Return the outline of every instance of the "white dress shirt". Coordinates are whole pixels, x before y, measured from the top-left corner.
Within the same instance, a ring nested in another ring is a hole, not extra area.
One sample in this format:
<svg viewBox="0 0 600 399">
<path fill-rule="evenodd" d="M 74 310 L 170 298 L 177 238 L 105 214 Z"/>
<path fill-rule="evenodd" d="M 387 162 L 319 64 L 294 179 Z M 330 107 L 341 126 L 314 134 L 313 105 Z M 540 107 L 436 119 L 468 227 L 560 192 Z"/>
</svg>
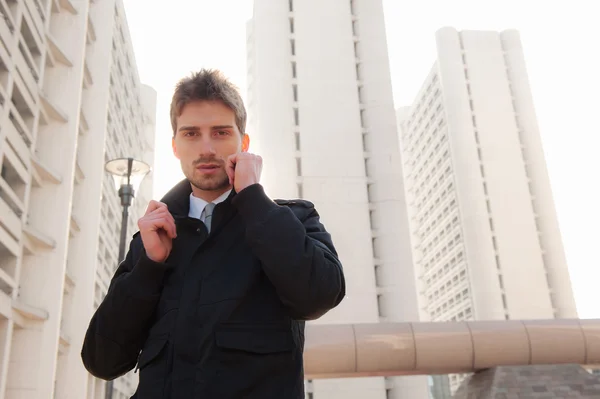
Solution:
<svg viewBox="0 0 600 399">
<path fill-rule="evenodd" d="M 191 192 L 190 197 L 190 205 L 189 212 L 188 216 L 192 218 L 198 219 L 205 223 L 204 216 L 204 209 L 208 203 L 208 202 L 200 198 L 196 197 Z M 215 205 L 222 202 L 226 200 L 231 192 L 231 190 L 224 193 L 216 199 L 212 201 Z"/>
</svg>

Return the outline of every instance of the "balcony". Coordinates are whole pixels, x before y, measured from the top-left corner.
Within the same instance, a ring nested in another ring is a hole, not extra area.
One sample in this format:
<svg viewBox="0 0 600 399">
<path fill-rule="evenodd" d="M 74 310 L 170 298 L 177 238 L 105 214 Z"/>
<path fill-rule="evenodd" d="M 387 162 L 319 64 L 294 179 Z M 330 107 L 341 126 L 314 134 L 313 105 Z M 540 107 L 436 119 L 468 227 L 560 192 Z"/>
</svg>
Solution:
<svg viewBox="0 0 600 399">
<path fill-rule="evenodd" d="M 32 156 L 31 159 L 32 161 L 34 182 L 35 182 L 37 187 L 41 187 L 44 182 L 54 184 L 59 184 L 62 182 L 62 178 L 54 171 L 49 167 L 42 162 L 37 156 Z"/>
<path fill-rule="evenodd" d="M 18 300 L 12 300 L 12 317 L 17 325 L 23 327 L 31 321 L 37 322 L 44 321 L 48 320 L 50 314 L 45 310 L 36 308 L 32 306 L 26 304 Z"/>
<path fill-rule="evenodd" d="M 71 341 L 70 337 L 66 334 L 62 328 L 61 328 L 59 340 L 59 353 L 62 354 L 66 354 L 71 343 Z"/>
<path fill-rule="evenodd" d="M 0 178 L 0 198 L 2 198 L 13 212 L 20 217 L 24 212 L 24 206 L 22 201 L 13 190 L 10 186 L 4 179 Z"/>
<path fill-rule="evenodd" d="M 77 9 L 71 0 L 52 0 L 52 12 L 56 13 L 60 13 L 63 9 L 67 11 L 73 15 L 77 15 L 78 14 L 78 10 Z"/>
<path fill-rule="evenodd" d="M 9 108 L 9 119 L 12 121 L 13 125 L 22 139 L 23 139 L 27 146 L 30 146 L 33 141 L 32 135 L 30 131 L 25 122 L 16 108 L 11 102 L 8 106 Z"/>
<path fill-rule="evenodd" d="M 75 175 L 74 180 L 77 185 L 81 183 L 85 178 L 85 174 L 84 174 L 79 162 L 78 158 L 76 161 L 75 168 Z"/>
<path fill-rule="evenodd" d="M 21 227 L 22 225 L 21 220 L 4 200 L 0 197 L 0 225 L 4 226 L 6 230 L 16 241 L 20 240 L 22 232 Z"/>
<path fill-rule="evenodd" d="M 83 86 L 84 88 L 88 88 L 94 84 L 93 80 L 92 75 L 90 71 L 87 59 L 84 62 L 84 67 Z"/>
<path fill-rule="evenodd" d="M 6 133 L 8 143 L 11 145 L 15 153 L 22 162 L 26 164 L 26 160 L 30 157 L 30 150 L 28 146 L 25 142 L 22 136 L 20 135 L 12 121 L 7 121 L 3 127 L 3 129 Z"/>
<path fill-rule="evenodd" d="M 12 257 L 15 258 L 19 256 L 19 245 L 12 235 L 7 232 L 1 225 L 0 228 L 0 247 L 2 250 L 2 256 Z"/>
<path fill-rule="evenodd" d="M 40 98 L 42 107 L 49 117 L 59 122 L 65 123 L 68 122 L 68 118 L 67 114 L 63 111 L 56 105 L 52 103 L 44 92 L 40 89 Z"/>
<path fill-rule="evenodd" d="M 24 3 L 29 11 L 28 15 L 31 19 L 33 24 L 34 29 L 38 34 L 38 30 L 43 30 L 44 24 L 46 17 L 38 0 L 33 0 L 33 2 L 26 2 Z"/>
<path fill-rule="evenodd" d="M 80 223 L 79 222 L 77 218 L 73 213 L 71 210 L 70 227 L 70 237 L 74 237 L 75 235 L 81 231 Z"/>
<path fill-rule="evenodd" d="M 33 110 L 37 109 L 37 102 L 35 96 L 36 92 L 31 92 L 26 84 L 22 74 L 21 74 L 19 69 L 17 69 L 17 73 L 13 73 L 14 85 L 13 87 L 12 100 L 16 108 L 21 115 L 26 116 L 33 117 Z"/>
<path fill-rule="evenodd" d="M 0 269 L 0 291 L 4 292 L 5 294 L 10 295 L 12 294 L 16 287 L 16 283 L 13 277 L 8 274 L 4 269 Z"/>
<path fill-rule="evenodd" d="M 2 15 L 4 23 L 0 24 L 0 38 L 8 48 L 12 48 L 15 39 L 13 35 L 15 31 L 15 24 L 12 13 L 4 0 L 0 0 L 0 12 Z"/>
<path fill-rule="evenodd" d="M 29 93 L 36 93 L 38 90 L 38 74 L 30 60 L 28 61 L 25 55 L 20 51 L 15 51 L 15 63 L 19 73 L 24 82 Z"/>
<path fill-rule="evenodd" d="M 36 229 L 29 225 L 25 225 L 23 229 L 24 237 L 24 246 L 27 254 L 35 254 L 41 251 L 50 250 L 56 248 L 56 242 L 50 237 L 40 232 Z"/>
<path fill-rule="evenodd" d="M 80 132 L 82 135 L 88 132 L 89 130 L 89 125 L 83 109 L 81 109 L 80 112 Z"/>
<path fill-rule="evenodd" d="M 75 287 L 75 280 L 70 270 L 68 263 L 67 264 L 67 265 L 65 273 L 65 285 L 64 283 L 65 289 L 65 293 L 68 294 L 72 291 L 70 290 Z"/>
<path fill-rule="evenodd" d="M 46 36 L 48 47 L 49 54 L 51 61 L 51 65 L 54 66 L 57 62 L 63 64 L 64 66 L 71 67 L 73 66 L 72 62 L 66 54 L 60 47 L 52 35 L 47 31 Z"/>
<path fill-rule="evenodd" d="M 18 191 L 17 186 L 23 187 L 29 179 L 29 174 L 26 166 L 23 162 L 16 154 L 10 146 L 6 146 L 3 148 L 4 154 L 3 166 L 5 170 L 5 174 L 3 176 L 5 181 Z M 22 193 L 23 197 L 24 193 Z"/>
<path fill-rule="evenodd" d="M 96 34 L 95 27 L 91 18 L 88 15 L 87 39 L 87 43 L 90 44 L 96 41 Z"/>
</svg>

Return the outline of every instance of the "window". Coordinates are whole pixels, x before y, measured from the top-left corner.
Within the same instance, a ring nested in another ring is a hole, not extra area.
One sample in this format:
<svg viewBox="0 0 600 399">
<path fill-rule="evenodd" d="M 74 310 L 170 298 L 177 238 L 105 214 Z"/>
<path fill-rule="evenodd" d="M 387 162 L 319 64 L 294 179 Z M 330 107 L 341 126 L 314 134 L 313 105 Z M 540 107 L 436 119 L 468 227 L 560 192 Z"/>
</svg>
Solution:
<svg viewBox="0 0 600 399">
<path fill-rule="evenodd" d="M 296 62 L 292 62 L 292 76 L 293 78 L 297 78 Z"/>
<path fill-rule="evenodd" d="M 294 108 L 294 120 L 295 126 L 299 126 L 299 112 L 298 108 Z"/>
<path fill-rule="evenodd" d="M 291 39 L 291 55 L 293 56 L 297 55 L 295 53 L 295 40 L 293 39 Z"/>
<path fill-rule="evenodd" d="M 293 12 L 293 0 L 289 0 L 289 11 L 292 12 Z"/>
<path fill-rule="evenodd" d="M 295 132 L 295 141 L 296 151 L 300 151 L 301 149 L 300 140 L 300 136 L 299 132 Z"/>
<path fill-rule="evenodd" d="M 289 19 L 290 29 L 290 33 L 294 34 L 294 19 L 292 18 Z"/>
<path fill-rule="evenodd" d="M 368 140 L 367 134 L 363 134 L 362 136 L 363 146 L 363 150 L 366 152 L 368 152 L 370 148 L 369 149 Z"/>
<path fill-rule="evenodd" d="M 296 102 L 298 101 L 298 88 L 296 84 L 295 83 L 292 87 L 293 91 L 293 101 Z"/>
</svg>

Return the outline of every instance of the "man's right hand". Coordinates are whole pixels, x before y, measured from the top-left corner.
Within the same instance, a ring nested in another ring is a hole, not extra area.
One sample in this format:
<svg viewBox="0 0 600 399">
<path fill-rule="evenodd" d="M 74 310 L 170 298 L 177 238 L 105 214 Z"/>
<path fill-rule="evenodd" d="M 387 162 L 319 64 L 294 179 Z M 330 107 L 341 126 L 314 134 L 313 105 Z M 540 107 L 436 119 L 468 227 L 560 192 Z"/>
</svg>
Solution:
<svg viewBox="0 0 600 399">
<path fill-rule="evenodd" d="M 138 226 L 146 254 L 152 261 L 160 263 L 165 261 L 168 257 L 172 248 L 172 241 L 176 236 L 176 228 L 174 220 L 167 207 L 166 204 L 152 200 L 149 204 L 145 214 L 138 222 Z"/>
</svg>

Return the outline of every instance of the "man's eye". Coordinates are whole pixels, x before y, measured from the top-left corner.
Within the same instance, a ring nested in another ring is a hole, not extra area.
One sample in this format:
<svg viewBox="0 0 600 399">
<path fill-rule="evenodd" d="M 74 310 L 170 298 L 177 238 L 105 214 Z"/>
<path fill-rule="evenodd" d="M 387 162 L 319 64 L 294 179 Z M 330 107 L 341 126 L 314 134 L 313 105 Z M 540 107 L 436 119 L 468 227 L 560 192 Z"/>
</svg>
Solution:
<svg viewBox="0 0 600 399">
<path fill-rule="evenodd" d="M 227 131 L 219 131 L 216 133 L 220 136 L 228 135 L 230 133 Z"/>
</svg>

